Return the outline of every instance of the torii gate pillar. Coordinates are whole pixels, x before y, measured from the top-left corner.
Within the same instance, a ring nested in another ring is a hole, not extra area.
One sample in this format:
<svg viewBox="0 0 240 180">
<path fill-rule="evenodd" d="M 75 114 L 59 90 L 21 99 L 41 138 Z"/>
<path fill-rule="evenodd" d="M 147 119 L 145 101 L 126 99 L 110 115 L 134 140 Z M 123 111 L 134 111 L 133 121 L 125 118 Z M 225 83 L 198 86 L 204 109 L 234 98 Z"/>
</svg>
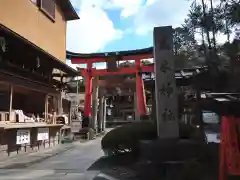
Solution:
<svg viewBox="0 0 240 180">
<path fill-rule="evenodd" d="M 93 78 L 91 74 L 92 70 L 92 63 L 88 63 L 87 65 L 87 69 L 85 73 L 83 74 L 85 78 L 85 94 L 84 111 L 84 115 L 89 118 L 91 117 L 91 112 L 92 96 L 92 82 Z"/>
<path fill-rule="evenodd" d="M 146 99 L 145 92 L 144 83 L 142 78 L 141 67 L 141 61 L 140 59 L 136 59 L 135 62 L 137 71 L 136 69 L 136 87 L 137 101 L 138 117 L 139 115 L 140 119 L 142 119 L 144 115 L 148 114 L 147 113 Z"/>
</svg>

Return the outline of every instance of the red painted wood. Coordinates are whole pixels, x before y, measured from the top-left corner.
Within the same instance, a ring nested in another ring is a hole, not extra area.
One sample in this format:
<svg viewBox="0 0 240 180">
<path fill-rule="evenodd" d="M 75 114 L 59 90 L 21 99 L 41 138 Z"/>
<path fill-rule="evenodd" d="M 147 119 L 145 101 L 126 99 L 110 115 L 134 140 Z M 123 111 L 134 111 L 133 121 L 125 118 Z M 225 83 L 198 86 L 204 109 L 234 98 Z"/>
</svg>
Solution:
<svg viewBox="0 0 240 180">
<path fill-rule="evenodd" d="M 220 138 L 221 142 L 220 143 L 220 150 L 219 167 L 219 180 L 226 180 L 227 176 L 226 178 L 226 156 L 225 158 L 226 151 L 225 153 L 226 140 L 225 136 L 227 125 L 228 118 L 226 117 L 222 117 L 221 133 Z"/>
<path fill-rule="evenodd" d="M 92 68 L 92 62 L 88 62 L 88 64 L 87 69 L 83 68 L 80 69 L 80 70 L 82 74 L 85 78 L 86 79 L 85 84 L 86 91 L 85 92 L 85 98 L 84 113 L 87 117 L 91 116 L 91 110 L 92 90 L 92 78 L 95 77 L 101 76 L 122 75 L 135 74 L 136 76 L 136 90 L 137 94 L 138 110 L 139 115 L 144 115 L 147 113 L 147 109 L 144 85 L 144 83 L 140 74 L 139 75 L 139 71 L 142 72 L 154 72 L 154 65 L 148 66 L 142 66 L 139 58 L 136 61 L 136 66 L 132 67 L 127 67 L 119 68 L 117 71 L 113 72 L 108 72 L 107 69 L 96 69 Z"/>
<path fill-rule="evenodd" d="M 141 117 L 141 115 L 146 115 L 147 112 L 146 107 L 146 103 L 145 92 L 144 85 L 141 75 L 138 75 L 136 72 L 136 89 L 137 97 L 138 109 L 138 113 Z"/>
<path fill-rule="evenodd" d="M 84 115 L 88 117 L 91 117 L 91 110 L 92 94 L 92 82 L 93 78 L 91 73 L 92 69 L 92 64 L 91 62 L 87 64 L 87 69 L 82 69 L 82 72 L 85 76 L 85 94 L 84 111 Z"/>
<path fill-rule="evenodd" d="M 240 118 L 236 118 L 236 117 L 231 116 L 229 117 L 223 117 L 222 120 L 221 142 L 220 147 L 220 154 L 219 175 L 219 179 L 221 180 L 225 180 L 227 179 L 227 175 L 231 175 L 240 176 L 240 148 L 239 150 L 240 144 L 239 139 L 240 133 L 239 135 L 240 129 Z"/>
<path fill-rule="evenodd" d="M 87 59 L 76 58 L 72 58 L 71 61 L 72 64 L 86 64 L 90 62 L 92 63 L 101 62 L 105 62 L 105 58 L 101 58 Z"/>
<path fill-rule="evenodd" d="M 136 68 L 135 66 L 136 72 L 136 89 L 137 97 L 138 109 L 138 113 L 141 117 L 141 115 L 146 115 L 147 113 L 146 99 L 145 95 L 144 82 L 143 82 L 141 73 L 139 72 L 141 69 L 141 63 L 139 58 L 137 61 L 136 59 Z"/>
<path fill-rule="evenodd" d="M 119 68 L 118 71 L 112 72 L 107 71 L 107 69 L 92 69 L 91 71 L 91 75 L 94 77 L 99 76 L 103 76 L 120 75 L 126 75 L 135 74 L 139 71 L 135 68 L 137 67 L 126 67 L 122 68 Z M 154 72 L 154 65 L 150 66 L 141 66 L 141 71 L 144 72 Z M 85 73 L 84 71 L 86 70 L 82 69 L 81 72 L 84 73 Z"/>
<path fill-rule="evenodd" d="M 94 58 L 90 59 L 86 58 L 87 59 L 81 58 L 72 58 L 71 61 L 72 64 L 83 64 L 92 63 L 107 62 L 109 58 L 107 57 L 102 57 L 98 58 Z M 153 58 L 153 55 L 151 54 L 144 54 L 142 55 L 138 55 L 124 56 L 120 56 L 119 59 L 116 60 L 120 61 L 129 60 L 142 59 L 146 59 Z"/>
<path fill-rule="evenodd" d="M 84 109 L 84 115 L 88 117 L 92 116 L 91 115 L 91 108 L 92 92 L 92 77 L 89 75 L 85 77 L 85 94 Z"/>
</svg>

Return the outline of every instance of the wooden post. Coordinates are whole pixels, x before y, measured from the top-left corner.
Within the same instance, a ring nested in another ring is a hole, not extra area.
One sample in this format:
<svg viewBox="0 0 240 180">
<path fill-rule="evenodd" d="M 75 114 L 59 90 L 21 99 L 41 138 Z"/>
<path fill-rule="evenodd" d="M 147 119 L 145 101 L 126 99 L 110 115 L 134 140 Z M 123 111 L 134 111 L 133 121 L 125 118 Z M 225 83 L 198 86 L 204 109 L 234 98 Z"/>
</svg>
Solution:
<svg viewBox="0 0 240 180">
<path fill-rule="evenodd" d="M 48 94 L 46 94 L 45 99 L 45 122 L 47 122 L 48 118 Z"/>
<path fill-rule="evenodd" d="M 177 93 L 176 87 L 175 74 L 174 64 L 173 47 L 173 35 L 171 26 L 164 27 L 158 27 L 154 28 L 154 50 L 155 70 L 154 68 L 155 74 L 155 87 L 156 103 L 157 121 L 158 135 L 160 139 L 177 138 L 179 137 L 179 129 Z"/>
<path fill-rule="evenodd" d="M 63 97 L 63 91 L 60 91 L 60 96 L 58 98 L 58 114 L 62 114 L 63 112 L 62 99 L 63 99 L 62 95 Z"/>
<path fill-rule="evenodd" d="M 9 121 L 13 120 L 11 119 L 12 117 L 12 107 L 13 93 L 13 86 L 14 85 L 10 84 L 10 93 L 9 106 Z"/>
</svg>

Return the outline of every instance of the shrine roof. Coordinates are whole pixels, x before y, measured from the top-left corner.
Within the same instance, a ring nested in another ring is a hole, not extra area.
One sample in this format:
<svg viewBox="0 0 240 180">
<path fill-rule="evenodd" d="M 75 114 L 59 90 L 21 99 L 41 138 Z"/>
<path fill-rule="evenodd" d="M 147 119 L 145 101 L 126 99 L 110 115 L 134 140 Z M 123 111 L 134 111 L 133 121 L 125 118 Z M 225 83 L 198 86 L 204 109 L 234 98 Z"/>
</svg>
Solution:
<svg viewBox="0 0 240 180">
<path fill-rule="evenodd" d="M 153 47 L 150 47 L 146 48 L 133 50 L 121 51 L 104 52 L 100 53 L 78 53 L 67 51 L 67 59 L 76 58 L 82 58 L 86 59 L 99 58 L 109 57 L 116 56 L 128 56 L 139 55 L 152 54 L 153 52 Z"/>
</svg>

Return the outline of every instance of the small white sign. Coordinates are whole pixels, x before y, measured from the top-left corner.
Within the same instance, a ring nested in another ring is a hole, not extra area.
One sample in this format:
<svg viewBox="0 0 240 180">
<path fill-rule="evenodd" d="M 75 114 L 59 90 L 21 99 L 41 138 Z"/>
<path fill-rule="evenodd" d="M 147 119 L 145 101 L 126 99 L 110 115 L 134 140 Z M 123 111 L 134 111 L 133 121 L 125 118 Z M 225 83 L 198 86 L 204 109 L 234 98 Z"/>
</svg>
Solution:
<svg viewBox="0 0 240 180">
<path fill-rule="evenodd" d="M 38 128 L 38 132 L 37 139 L 38 141 L 49 140 L 49 128 Z"/>
<path fill-rule="evenodd" d="M 82 127 L 81 124 L 81 122 L 79 121 L 72 121 L 71 126 L 71 131 L 74 133 L 76 133 L 80 131 Z"/>
<path fill-rule="evenodd" d="M 204 122 L 209 124 L 213 123 L 214 124 L 218 124 L 219 122 L 219 118 L 217 114 L 212 112 L 203 112 L 203 120 Z"/>
<path fill-rule="evenodd" d="M 20 145 L 21 144 L 26 144 L 30 143 L 30 130 L 19 130 L 17 131 L 16 144 Z"/>
</svg>

